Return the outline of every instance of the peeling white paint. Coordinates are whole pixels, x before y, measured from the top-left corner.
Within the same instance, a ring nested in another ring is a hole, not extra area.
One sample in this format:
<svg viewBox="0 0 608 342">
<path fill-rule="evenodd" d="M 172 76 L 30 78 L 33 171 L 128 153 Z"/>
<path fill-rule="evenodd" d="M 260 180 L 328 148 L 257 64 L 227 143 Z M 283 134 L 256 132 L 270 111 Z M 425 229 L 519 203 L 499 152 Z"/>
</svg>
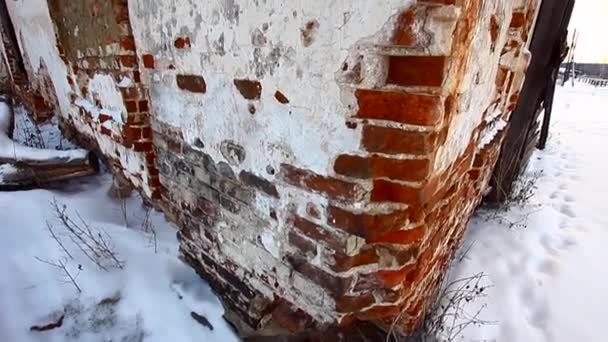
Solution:
<svg viewBox="0 0 608 342">
<path fill-rule="evenodd" d="M 116 113 L 126 114 L 126 109 L 124 105 L 122 95 L 118 89 L 115 81 L 111 75 L 101 74 L 96 74 L 93 78 L 89 80 L 88 86 L 89 96 L 100 101 L 101 107 L 114 114 L 112 116 L 114 120 L 120 123 L 124 123 L 123 115 L 116 115 Z"/>
<path fill-rule="evenodd" d="M 503 130 L 507 126 L 507 122 L 501 119 L 499 119 L 489 125 L 487 129 L 481 134 L 477 147 L 479 149 L 481 149 L 491 142 L 497 134 Z"/>
<path fill-rule="evenodd" d="M 280 255 L 279 254 L 279 244 L 275 239 L 271 231 L 264 231 L 261 235 L 261 241 L 265 249 L 274 257 L 278 259 Z"/>
<path fill-rule="evenodd" d="M 480 16 L 481 20 L 477 22 L 475 35 L 469 57 L 467 71 L 458 91 L 460 95 L 458 112 L 451 122 L 447 139 L 444 145 L 440 147 L 435 160 L 435 173 L 448 168 L 464 152 L 471 141 L 473 132 L 482 121 L 483 114 L 495 99 L 496 91 L 495 83 L 497 68 L 488 66 L 497 66 L 501 58 L 502 47 L 506 43 L 513 3 L 509 1 L 483 2 Z M 502 22 L 501 29 L 496 44 L 497 48 L 493 52 L 491 48 L 490 19 L 492 14 L 497 14 Z"/>
<path fill-rule="evenodd" d="M 351 1 L 345 2 L 293 1 L 287 6 L 281 1 L 239 2 L 238 21 L 226 13 L 226 2 L 220 0 L 191 3 L 185 0 L 139 0 L 130 2 L 135 39 L 140 53 L 153 53 L 158 60 L 171 59 L 177 70 L 153 71 L 155 75 L 151 83 L 152 107 L 157 119 L 182 129 L 187 141 L 202 140 L 208 153 L 216 160 L 223 160 L 219 150 L 222 140 L 233 140 L 247 149 L 247 158 L 240 168 L 260 173 L 268 164 L 276 168 L 279 161 L 291 163 L 324 174 L 331 174 L 333 159 L 337 154 L 359 150 L 360 131 L 346 128 L 344 118 L 354 112 L 357 108 L 347 108 L 341 101 L 341 90 L 333 75 L 340 69 L 352 46 L 362 38 L 377 34 L 389 19 L 411 4 L 410 0 Z M 175 73 L 202 75 L 207 82 L 207 93 L 202 95 L 177 90 L 174 81 Z M 252 102 L 243 98 L 233 84 L 233 79 L 261 79 L 262 89 L 261 100 Z M 310 47 L 303 47 L 301 30 L 312 20 L 319 22 Z M 189 35 L 193 46 L 188 50 L 167 49 L 177 37 Z M 261 32 L 265 35 L 266 46 L 259 48 L 252 43 L 252 34 Z M 273 96 L 278 89 L 291 101 L 287 105 L 279 104 Z M 255 115 L 249 113 L 249 104 L 255 105 Z"/>
<path fill-rule="evenodd" d="M 131 79 L 127 77 L 123 77 L 117 86 L 121 88 L 127 88 L 131 86 L 133 84 Z"/>
<path fill-rule="evenodd" d="M 78 111 L 78 107 L 71 104 L 70 94 L 72 90 L 67 80 L 68 76 L 67 68 L 59 54 L 54 26 L 51 21 L 47 0 L 19 0 L 7 2 L 7 7 L 17 35 L 26 66 L 30 73 L 37 74 L 41 63 L 45 65 L 52 81 L 59 105 L 58 113 L 65 119 L 72 119 L 76 128 L 81 134 L 91 137 L 97 141 L 103 154 L 119 159 L 124 169 L 131 173 L 127 175 L 134 185 L 142 189 L 146 194 L 151 195 L 151 189 L 147 177 L 142 178 L 135 176 L 143 173 L 147 175 L 147 168 L 144 155 L 133 151 L 112 141 L 109 137 L 105 136 L 83 123 Z M 93 77 L 88 86 L 90 94 L 96 94 L 104 109 L 97 107 L 88 99 L 78 98 L 76 103 L 85 106 L 96 118 L 100 112 L 112 116 L 114 124 L 123 123 L 123 113 L 127 113 L 122 102 L 122 95 L 117 87 L 116 82 L 108 75 L 98 74 Z M 82 52 L 77 51 L 79 58 L 85 57 Z M 118 44 L 114 44 L 113 49 L 119 48 Z M 99 52 L 93 48 L 91 52 Z M 107 124 L 113 127 L 112 122 Z M 120 156 L 116 155 L 117 150 Z"/>
<path fill-rule="evenodd" d="M 53 82 L 59 105 L 61 114 L 65 116 L 74 111 L 70 103 L 69 93 L 72 91 L 67 80 L 67 71 L 64 63 L 59 56 L 57 48 L 54 26 L 51 20 L 46 0 L 20 0 L 18 1 L 7 1 L 7 8 L 18 38 L 20 49 L 23 53 L 26 65 L 30 68 L 32 73 L 37 73 L 42 61 L 44 63 Z"/>
</svg>

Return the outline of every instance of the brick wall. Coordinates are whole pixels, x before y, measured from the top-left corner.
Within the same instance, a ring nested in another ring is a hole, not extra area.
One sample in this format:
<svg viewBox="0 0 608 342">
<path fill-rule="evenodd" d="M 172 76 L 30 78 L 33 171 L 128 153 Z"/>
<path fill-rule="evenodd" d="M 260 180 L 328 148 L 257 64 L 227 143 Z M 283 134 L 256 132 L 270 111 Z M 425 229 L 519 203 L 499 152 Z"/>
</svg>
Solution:
<svg viewBox="0 0 608 342">
<path fill-rule="evenodd" d="M 302 4 L 276 9 L 260 4 L 223 6 L 215 3 L 192 5 L 176 1 L 131 2 L 130 10 L 140 13 L 134 23 L 135 38 L 143 53 L 149 56 L 151 66 L 143 72 L 150 86 L 154 140 L 165 211 L 178 225 L 183 257 L 209 281 L 224 300 L 231 318 L 244 334 L 277 334 L 366 320 L 386 329 L 399 317 L 398 330 L 407 334 L 418 321 L 462 235 L 464 227 L 485 189 L 526 67 L 525 45 L 537 2 L 499 1 L 492 3 L 472 1 L 385 1 L 370 8 L 362 3 L 332 5 Z M 181 13 L 182 6 L 193 10 Z"/>
<path fill-rule="evenodd" d="M 435 0 L 431 1 L 389 0 L 336 2 L 298 1 L 289 4 L 245 1 L 129 0 L 71 2 L 49 0 L 49 13 L 36 15 L 40 28 L 54 23 L 57 44 L 47 50 L 35 47 L 31 38 L 36 28 L 17 25 L 25 38 L 26 50 L 43 60 L 53 81 L 65 128 L 97 149 L 121 172 L 161 206 L 169 219 L 177 224 L 181 256 L 208 281 L 225 303 L 226 315 L 244 335 L 283 335 L 355 324 L 384 330 L 393 325 L 398 333 L 408 334 L 419 321 L 461 239 L 467 221 L 486 189 L 529 59 L 526 47 L 538 4 L 538 0 Z M 27 17 L 25 9 L 13 4 L 9 9 L 18 22 Z"/>
<path fill-rule="evenodd" d="M 7 6 L 19 40 L 19 46 L 30 81 L 27 86 L 29 92 L 23 97 L 34 109 L 44 108 L 47 113 L 58 112 L 60 124 L 68 136 L 98 153 L 114 171 L 120 173 L 149 197 L 157 197 L 158 176 L 154 165 L 147 90 L 141 82 L 139 75 L 140 58 L 137 54 L 129 20 L 129 14 L 126 0 L 96 1 L 33 0 L 25 2 L 8 2 Z"/>
<path fill-rule="evenodd" d="M 158 176 L 154 163 L 147 88 L 141 83 L 140 70 L 141 59 L 137 54 L 129 17 L 127 0 L 117 0 L 100 2 L 95 0 L 79 1 L 49 0 L 49 10 L 57 31 L 59 55 L 67 67 L 67 82 L 71 87 L 70 100 L 78 109 L 80 115 L 67 119 L 65 125 L 78 132 L 82 130 L 78 125 L 86 125 L 97 136 L 93 141 L 93 148 L 102 152 L 114 169 L 143 190 L 148 196 L 157 197 Z M 106 149 L 98 145 L 113 146 L 120 145 L 124 151 L 115 150 L 108 154 Z M 138 160 L 132 165 L 129 156 L 136 155 Z M 106 136 L 100 140 L 99 135 Z"/>
</svg>

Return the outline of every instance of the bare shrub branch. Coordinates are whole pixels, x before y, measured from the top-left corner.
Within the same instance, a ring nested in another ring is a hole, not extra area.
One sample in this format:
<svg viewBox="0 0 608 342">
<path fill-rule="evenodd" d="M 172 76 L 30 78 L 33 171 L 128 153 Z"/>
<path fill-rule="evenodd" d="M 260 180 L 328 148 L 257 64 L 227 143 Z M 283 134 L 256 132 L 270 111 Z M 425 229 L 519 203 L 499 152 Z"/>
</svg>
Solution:
<svg viewBox="0 0 608 342">
<path fill-rule="evenodd" d="M 120 200 L 120 208 L 123 219 L 125 226 L 125 227 L 129 227 L 128 217 L 127 208 L 127 198 L 123 197 L 121 197 Z"/>
<path fill-rule="evenodd" d="M 478 326 L 496 324 L 496 322 L 484 320 L 480 318 L 482 311 L 486 308 L 486 304 L 481 305 L 477 311 L 470 313 L 467 309 L 467 305 L 486 297 L 486 290 L 492 286 L 481 285 L 486 275 L 482 272 L 469 277 L 466 277 L 451 281 L 444 281 L 435 300 L 431 303 L 423 322 L 417 331 L 413 334 L 413 341 L 426 342 L 452 342 L 462 338 L 462 333 L 468 326 Z"/>
<path fill-rule="evenodd" d="M 80 273 L 81 269 L 80 264 L 78 270 L 79 270 L 77 274 L 73 276 L 69 271 L 66 266 L 67 259 L 59 259 L 53 262 L 42 259 L 36 256 L 35 259 L 42 263 L 46 264 L 55 268 L 59 269 L 68 280 L 66 283 L 70 283 L 76 288 L 79 293 L 82 293 L 81 287 L 77 284 L 76 279 Z"/>
<path fill-rule="evenodd" d="M 16 108 L 17 113 L 15 113 L 15 126 L 22 139 L 24 144 L 27 146 L 33 147 L 41 149 L 46 149 L 47 147 L 41 131 L 37 123 L 29 117 L 29 115 L 22 113 L 25 109 L 21 106 Z"/>
<path fill-rule="evenodd" d="M 141 227 L 141 231 L 151 234 L 151 241 L 153 242 L 154 250 L 155 254 L 156 254 L 158 250 L 157 245 L 157 235 L 156 230 L 150 218 L 151 213 L 152 209 L 151 207 L 147 207 L 144 215 L 144 219 L 142 221 Z"/>
<path fill-rule="evenodd" d="M 47 229 L 49 232 L 51 236 L 63 251 L 69 258 L 70 260 L 74 259 L 70 252 L 67 249 L 61 240 L 53 230 L 53 228 L 51 224 L 47 221 L 46 220 Z"/>
<path fill-rule="evenodd" d="M 67 208 L 64 204 L 60 206 L 54 197 L 52 204 L 58 218 L 67 232 L 71 240 L 83 253 L 90 260 L 102 270 L 108 271 L 108 266 L 123 269 L 123 262 L 119 259 L 109 236 L 105 231 L 93 228 L 76 212 L 79 223 L 73 219 L 66 213 Z"/>
</svg>

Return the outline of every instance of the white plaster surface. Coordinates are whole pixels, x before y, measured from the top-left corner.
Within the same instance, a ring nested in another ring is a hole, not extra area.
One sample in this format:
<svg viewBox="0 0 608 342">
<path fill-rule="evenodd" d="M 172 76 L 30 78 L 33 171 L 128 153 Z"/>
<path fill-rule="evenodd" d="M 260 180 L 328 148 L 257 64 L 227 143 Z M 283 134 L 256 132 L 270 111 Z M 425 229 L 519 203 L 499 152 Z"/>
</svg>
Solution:
<svg viewBox="0 0 608 342">
<path fill-rule="evenodd" d="M 259 173 L 269 164 L 278 169 L 279 162 L 287 162 L 324 174 L 331 174 L 334 157 L 341 153 L 359 150 L 360 130 L 347 129 L 344 117 L 353 113 L 357 108 L 348 108 L 341 99 L 341 89 L 334 76 L 356 43 L 366 37 L 379 34 L 392 17 L 411 5 L 412 0 L 300 1 L 250 1 L 218 0 L 191 3 L 186 0 L 138 0 L 130 2 L 131 19 L 135 37 L 140 54 L 151 53 L 161 65 L 171 62 L 176 70 L 156 70 L 150 80 L 152 109 L 158 120 L 181 128 L 187 140 L 201 139 L 214 160 L 222 160 L 219 148 L 223 140 L 232 140 L 246 148 L 247 158 L 240 167 Z M 206 79 L 207 93 L 203 95 L 189 93 L 176 88 L 175 73 L 201 75 Z M 249 101 L 243 98 L 233 84 L 233 79 L 260 79 L 263 89 L 260 101 Z M 301 30 L 312 21 L 316 22 L 311 44 L 305 47 L 301 37 Z M 178 50 L 173 47 L 174 40 L 181 36 L 190 36 L 192 48 Z M 274 98 L 275 90 L 280 90 L 290 101 L 288 105 L 281 104 Z M 251 102 L 257 111 L 252 116 L 247 109 Z"/>
</svg>

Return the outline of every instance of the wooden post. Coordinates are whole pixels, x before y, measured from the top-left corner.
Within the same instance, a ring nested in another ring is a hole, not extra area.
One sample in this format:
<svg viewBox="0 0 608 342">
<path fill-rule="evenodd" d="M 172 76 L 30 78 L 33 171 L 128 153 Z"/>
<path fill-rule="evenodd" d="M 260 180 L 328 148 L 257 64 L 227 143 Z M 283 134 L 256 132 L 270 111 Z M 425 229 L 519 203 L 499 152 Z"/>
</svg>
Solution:
<svg viewBox="0 0 608 342">
<path fill-rule="evenodd" d="M 515 181 L 527 164 L 530 148 L 534 148 L 538 134 L 536 124 L 541 103 L 548 100 L 547 95 L 549 89 L 548 81 L 553 78 L 547 77 L 554 72 L 555 64 L 554 54 L 546 51 L 554 51 L 562 43 L 562 37 L 567 30 L 575 0 L 543 0 L 541 6 L 530 48 L 532 57 L 518 103 L 510 118 L 510 127 L 502 147 L 500 155 L 491 182 L 492 190 L 485 200 L 491 203 L 501 203 L 507 200 Z"/>
</svg>

